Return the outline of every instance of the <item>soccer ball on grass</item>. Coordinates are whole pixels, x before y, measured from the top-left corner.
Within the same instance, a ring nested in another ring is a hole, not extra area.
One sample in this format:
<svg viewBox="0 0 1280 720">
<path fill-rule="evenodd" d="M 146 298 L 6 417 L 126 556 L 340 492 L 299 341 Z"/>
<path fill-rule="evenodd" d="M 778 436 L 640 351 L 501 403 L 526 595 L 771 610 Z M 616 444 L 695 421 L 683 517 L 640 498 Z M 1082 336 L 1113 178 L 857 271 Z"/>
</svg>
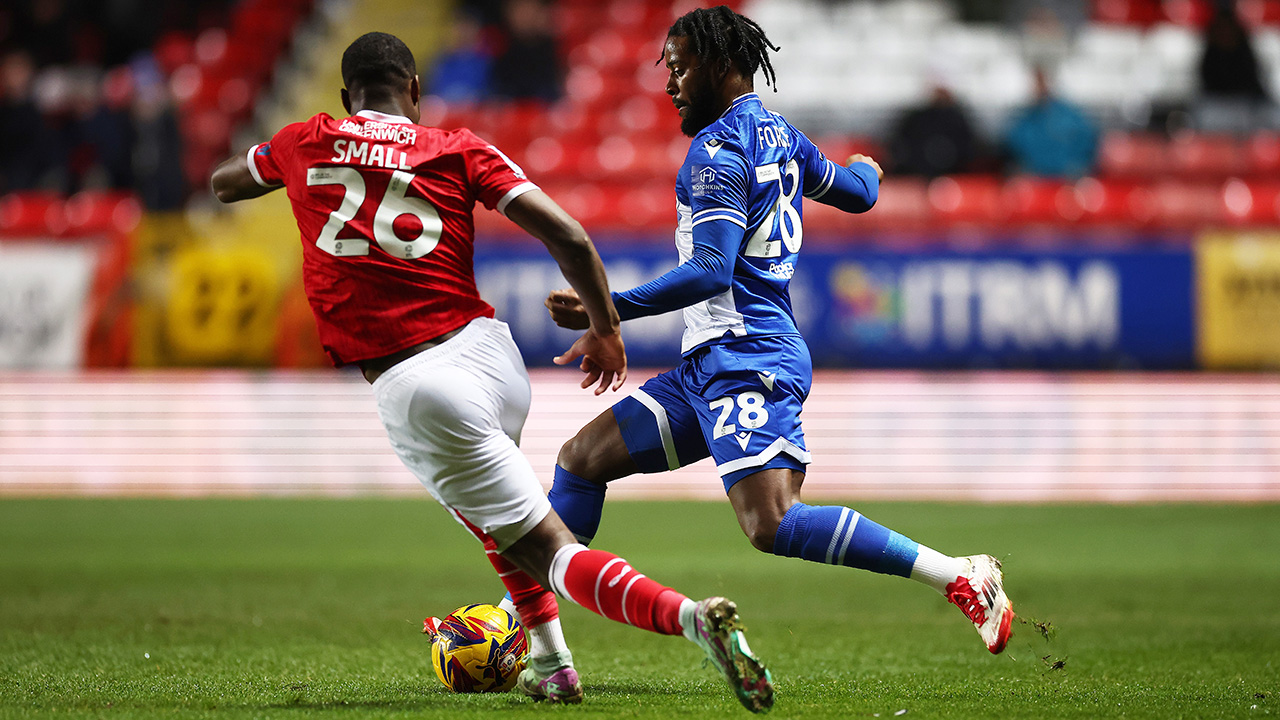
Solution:
<svg viewBox="0 0 1280 720">
<path fill-rule="evenodd" d="M 437 676 L 448 689 L 460 693 L 505 692 L 514 687 L 517 677 L 526 664 L 527 641 L 523 626 L 508 612 L 494 605 L 473 604 L 458 609 L 443 619 L 429 618 L 424 622 L 424 632 L 432 638 L 431 658 Z"/>
</svg>

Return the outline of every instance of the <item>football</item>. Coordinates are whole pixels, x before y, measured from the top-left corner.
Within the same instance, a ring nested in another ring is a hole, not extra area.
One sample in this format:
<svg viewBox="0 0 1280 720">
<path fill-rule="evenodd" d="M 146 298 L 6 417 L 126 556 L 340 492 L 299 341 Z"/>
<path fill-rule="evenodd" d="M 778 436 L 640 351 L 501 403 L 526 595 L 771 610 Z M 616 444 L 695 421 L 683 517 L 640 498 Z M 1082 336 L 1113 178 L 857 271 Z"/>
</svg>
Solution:
<svg viewBox="0 0 1280 720">
<path fill-rule="evenodd" d="M 452 691 L 462 693 L 505 692 L 514 687 L 518 675 L 525 665 L 527 652 L 527 641 L 523 626 L 508 612 L 496 606 L 487 604 L 473 604 L 458 609 L 440 621 L 430 617 L 424 624 L 424 630 L 432 639 L 432 664 L 441 682 Z"/>
</svg>

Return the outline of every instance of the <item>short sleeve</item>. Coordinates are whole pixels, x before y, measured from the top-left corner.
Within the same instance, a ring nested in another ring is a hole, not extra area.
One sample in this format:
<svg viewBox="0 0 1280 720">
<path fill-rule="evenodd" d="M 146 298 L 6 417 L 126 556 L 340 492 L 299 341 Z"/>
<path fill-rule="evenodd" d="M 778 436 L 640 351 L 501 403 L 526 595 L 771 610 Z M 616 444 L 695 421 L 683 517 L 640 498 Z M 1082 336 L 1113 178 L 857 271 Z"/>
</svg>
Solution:
<svg viewBox="0 0 1280 720">
<path fill-rule="evenodd" d="M 504 213 L 508 204 L 517 197 L 529 191 L 538 189 L 538 186 L 529 180 L 520 166 L 495 147 L 472 135 L 473 146 L 463 152 L 471 184 L 477 198 L 486 208 Z"/>
<path fill-rule="evenodd" d="M 753 170 L 749 166 L 743 149 L 735 142 L 714 137 L 699 137 L 691 146 L 682 171 L 688 173 L 689 200 L 692 213 L 692 227 L 713 220 L 727 220 L 746 229 L 748 214 L 748 197 Z"/>
<path fill-rule="evenodd" d="M 295 123 L 282 128 L 271 140 L 250 147 L 247 153 L 248 168 L 255 181 L 260 185 L 266 187 L 276 187 L 284 184 L 288 157 L 292 156 L 299 133 L 303 127 L 303 123 Z"/>
</svg>

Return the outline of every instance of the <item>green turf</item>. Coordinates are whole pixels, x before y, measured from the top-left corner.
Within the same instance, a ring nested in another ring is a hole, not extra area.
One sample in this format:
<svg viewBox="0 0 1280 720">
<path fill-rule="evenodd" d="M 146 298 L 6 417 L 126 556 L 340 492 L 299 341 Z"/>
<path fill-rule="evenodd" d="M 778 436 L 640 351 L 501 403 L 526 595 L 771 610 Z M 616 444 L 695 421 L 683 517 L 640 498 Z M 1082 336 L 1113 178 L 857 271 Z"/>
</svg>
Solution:
<svg viewBox="0 0 1280 720">
<path fill-rule="evenodd" d="M 620 627 L 572 606 L 562 613 L 589 696 L 585 705 L 573 708 L 539 706 L 515 695 L 453 696 L 439 686 L 430 668 L 420 620 L 472 601 L 497 601 L 502 591 L 475 542 L 434 504 L 414 500 L 267 500 L 241 501 L 0 500 L 0 715 L 7 717 L 400 717 L 429 718 L 546 717 L 687 718 L 747 716 L 687 642 Z M 945 552 L 990 552 L 1004 559 L 1009 592 L 1024 616 L 1053 624 L 1052 640 L 1021 624 L 1005 656 L 991 657 L 961 615 L 929 590 L 905 580 L 761 555 L 748 548 L 726 503 L 611 503 L 597 545 L 624 555 L 643 572 L 694 596 L 724 594 L 738 600 L 754 647 L 773 667 L 778 693 L 774 717 L 925 717 L 930 718 L 1261 717 L 1280 709 L 1280 506 L 972 506 L 877 504 L 860 507 L 867 515 Z"/>
</svg>

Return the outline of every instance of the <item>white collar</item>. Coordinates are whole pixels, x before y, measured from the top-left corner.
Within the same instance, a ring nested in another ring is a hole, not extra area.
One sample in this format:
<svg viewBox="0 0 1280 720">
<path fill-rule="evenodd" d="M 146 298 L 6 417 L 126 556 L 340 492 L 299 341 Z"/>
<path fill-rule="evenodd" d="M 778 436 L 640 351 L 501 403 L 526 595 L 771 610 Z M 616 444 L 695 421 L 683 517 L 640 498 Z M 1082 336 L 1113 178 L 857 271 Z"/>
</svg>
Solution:
<svg viewBox="0 0 1280 720">
<path fill-rule="evenodd" d="M 409 118 L 403 116 L 387 114 L 371 110 L 363 110 L 356 113 L 357 116 L 383 123 L 404 124 L 413 124 Z"/>
</svg>

